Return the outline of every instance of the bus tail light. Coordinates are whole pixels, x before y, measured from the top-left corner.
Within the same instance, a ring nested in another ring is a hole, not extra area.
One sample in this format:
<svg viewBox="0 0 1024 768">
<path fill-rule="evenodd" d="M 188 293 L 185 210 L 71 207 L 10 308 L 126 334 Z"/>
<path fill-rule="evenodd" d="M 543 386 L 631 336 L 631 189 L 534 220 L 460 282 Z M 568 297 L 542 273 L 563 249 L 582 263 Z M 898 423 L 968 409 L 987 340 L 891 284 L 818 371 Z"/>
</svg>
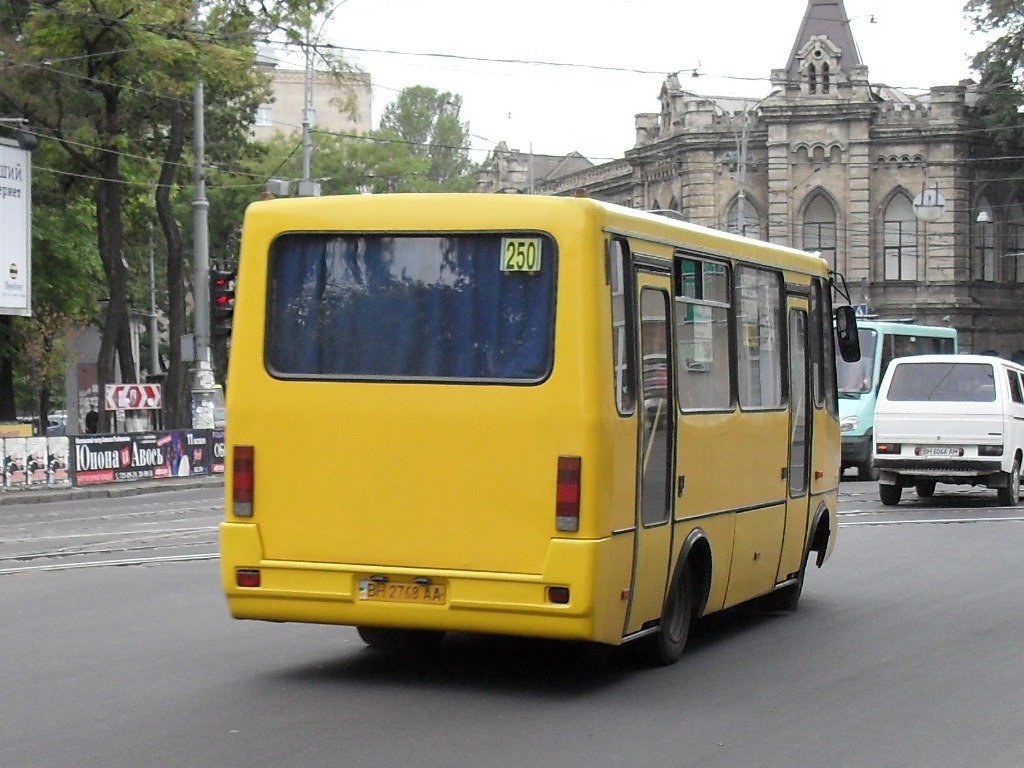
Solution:
<svg viewBox="0 0 1024 768">
<path fill-rule="evenodd" d="M 253 517 L 254 460 L 254 447 L 250 445 L 234 445 L 232 476 L 233 510 L 234 515 L 240 517 Z"/>
<path fill-rule="evenodd" d="M 900 455 L 902 449 L 902 445 L 898 443 L 876 443 L 876 452 L 879 454 Z"/>
<path fill-rule="evenodd" d="M 559 456 L 558 461 L 556 502 L 556 531 L 574 532 L 579 530 L 580 498 L 581 468 L 581 456 Z"/>
</svg>

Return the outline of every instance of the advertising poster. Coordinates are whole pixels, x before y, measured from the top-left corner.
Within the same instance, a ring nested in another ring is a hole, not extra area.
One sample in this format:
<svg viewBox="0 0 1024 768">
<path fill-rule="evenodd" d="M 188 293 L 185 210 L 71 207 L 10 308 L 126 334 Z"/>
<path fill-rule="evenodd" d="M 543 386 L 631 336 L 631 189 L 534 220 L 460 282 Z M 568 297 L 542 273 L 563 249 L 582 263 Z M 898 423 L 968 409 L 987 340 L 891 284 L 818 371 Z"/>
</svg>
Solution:
<svg viewBox="0 0 1024 768">
<path fill-rule="evenodd" d="M 48 479 L 48 449 L 46 437 L 37 436 L 26 439 L 26 467 L 27 483 L 31 485 L 39 485 L 46 484 Z"/>
<path fill-rule="evenodd" d="M 75 436 L 74 441 L 75 472 L 74 481 L 75 485 L 166 477 L 170 474 L 167 456 L 167 444 L 161 445 L 160 436 L 154 433 L 143 433 L 130 435 Z"/>
<path fill-rule="evenodd" d="M 5 438 L 4 443 L 4 485 L 8 487 L 19 486 L 26 484 L 26 455 L 27 451 L 26 438 Z"/>
<path fill-rule="evenodd" d="M 64 485 L 70 481 L 69 464 L 70 441 L 68 437 L 63 436 L 47 437 L 47 449 L 49 476 L 49 482 L 53 485 Z"/>
<path fill-rule="evenodd" d="M 160 434 L 158 444 L 164 452 L 165 466 L 161 468 L 157 476 L 170 477 L 185 477 L 209 474 L 208 438 L 209 432 L 205 430 L 183 429 Z"/>
<path fill-rule="evenodd" d="M 31 153 L 5 141 L 0 141 L 0 230 L 3 234 L 3 249 L 0 258 L 0 314 L 29 316 L 31 312 L 30 303 L 30 273 Z"/>
<path fill-rule="evenodd" d="M 225 433 L 223 429 L 215 429 L 210 432 L 210 467 L 212 473 L 225 473 L 225 460 L 226 452 Z"/>
</svg>

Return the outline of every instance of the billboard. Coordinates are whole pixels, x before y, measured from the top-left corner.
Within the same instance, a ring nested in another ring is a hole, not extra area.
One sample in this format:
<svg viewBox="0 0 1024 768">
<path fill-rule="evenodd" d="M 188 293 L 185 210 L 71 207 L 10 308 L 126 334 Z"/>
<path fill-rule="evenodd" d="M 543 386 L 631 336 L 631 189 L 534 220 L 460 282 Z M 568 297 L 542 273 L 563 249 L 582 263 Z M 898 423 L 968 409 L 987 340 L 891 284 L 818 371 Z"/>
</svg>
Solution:
<svg viewBox="0 0 1024 768">
<path fill-rule="evenodd" d="M 0 315 L 31 316 L 30 268 L 31 264 L 30 252 L 31 192 L 31 152 L 20 148 L 15 142 L 0 139 Z"/>
</svg>

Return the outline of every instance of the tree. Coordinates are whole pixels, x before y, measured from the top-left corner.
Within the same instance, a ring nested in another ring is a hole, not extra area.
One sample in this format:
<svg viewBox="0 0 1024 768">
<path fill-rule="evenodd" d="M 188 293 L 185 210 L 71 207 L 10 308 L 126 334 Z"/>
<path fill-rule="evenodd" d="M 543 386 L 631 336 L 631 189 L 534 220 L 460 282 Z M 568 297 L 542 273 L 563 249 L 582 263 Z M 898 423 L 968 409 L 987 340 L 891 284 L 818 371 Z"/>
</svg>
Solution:
<svg viewBox="0 0 1024 768">
<path fill-rule="evenodd" d="M 409 153 L 414 156 L 427 158 L 429 162 L 425 179 L 430 184 L 452 191 L 471 190 L 473 165 L 469 157 L 470 142 L 469 125 L 460 121 L 462 97 L 423 86 L 413 86 L 404 89 L 393 103 L 386 107 L 380 122 L 380 137 L 400 140 L 406 143 Z"/>
<path fill-rule="evenodd" d="M 148 231 L 148 226 L 129 228 L 132 197 L 152 196 L 166 247 L 171 350 L 168 380 L 173 382 L 167 423 L 177 427 L 188 414 L 184 384 L 185 373 L 176 346 L 185 329 L 184 297 L 186 290 L 184 241 L 179 221 L 186 213 L 190 177 L 187 157 L 191 134 L 192 94 L 199 77 L 217 97 L 206 118 L 212 154 L 244 146 L 254 110 L 265 94 L 265 84 L 253 66 L 256 39 L 278 28 L 293 29 L 324 10 L 323 0 L 282 0 L 269 6 L 257 0 L 223 0 L 204 4 L 197 23 L 193 0 L 128 0 L 65 0 L 40 4 L 16 0 L 0 10 L 0 111 L 29 118 L 40 135 L 60 147 L 65 157 L 56 166 L 93 199 L 96 243 L 109 300 L 102 321 L 103 334 L 97 367 L 100 386 L 113 380 L 116 360 L 122 381 L 134 381 L 135 373 L 129 330 L 129 299 L 131 292 L 130 244 L 133 232 Z M 206 285 L 193 287 L 198 298 Z"/>
<path fill-rule="evenodd" d="M 1020 111 L 1024 101 L 1024 14 L 1024 0 L 969 0 L 965 6 L 965 12 L 977 30 L 992 41 L 973 57 L 972 65 L 980 74 L 980 95 L 978 113 L 989 130 L 993 150 L 999 154 L 1019 155 L 1024 147 L 1024 117 Z"/>
</svg>

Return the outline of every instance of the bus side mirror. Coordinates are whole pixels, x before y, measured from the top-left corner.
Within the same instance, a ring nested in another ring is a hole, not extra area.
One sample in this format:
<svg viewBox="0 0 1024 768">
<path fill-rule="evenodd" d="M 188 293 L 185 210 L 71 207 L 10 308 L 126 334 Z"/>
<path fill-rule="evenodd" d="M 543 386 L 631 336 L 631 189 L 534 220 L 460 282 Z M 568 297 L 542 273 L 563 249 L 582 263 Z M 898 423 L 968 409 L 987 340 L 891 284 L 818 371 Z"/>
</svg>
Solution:
<svg viewBox="0 0 1024 768">
<path fill-rule="evenodd" d="M 848 305 L 835 307 L 835 325 L 838 347 L 843 360 L 850 363 L 860 361 L 861 353 L 855 311 L 853 307 Z"/>
</svg>

